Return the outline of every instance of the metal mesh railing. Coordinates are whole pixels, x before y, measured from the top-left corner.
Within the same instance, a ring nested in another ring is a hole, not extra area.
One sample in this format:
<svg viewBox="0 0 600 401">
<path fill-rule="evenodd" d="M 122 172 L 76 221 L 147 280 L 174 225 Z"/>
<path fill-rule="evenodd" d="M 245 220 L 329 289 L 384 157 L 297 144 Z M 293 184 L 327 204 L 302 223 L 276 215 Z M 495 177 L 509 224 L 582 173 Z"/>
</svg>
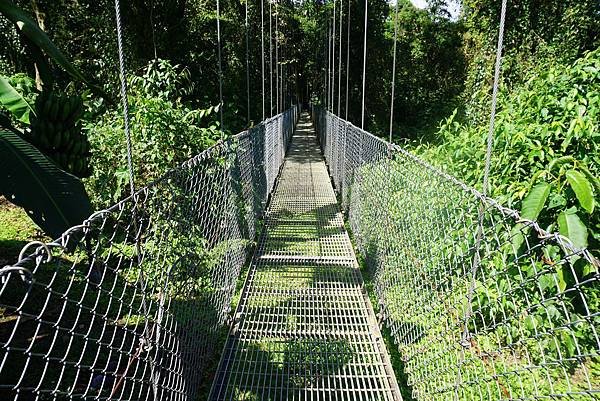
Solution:
<svg viewBox="0 0 600 401">
<path fill-rule="evenodd" d="M 401 397 L 371 304 L 366 296 L 358 265 L 315 135 L 307 115 L 302 115 L 264 218 L 264 226 L 235 314 L 236 318 L 225 347 L 209 401 L 271 401 L 304 400 L 401 401 Z"/>
<path fill-rule="evenodd" d="M 600 262 L 587 250 L 575 249 L 566 237 L 544 231 L 534 222 L 521 219 L 518 212 L 504 207 L 397 146 L 392 145 L 323 110 L 313 109 L 313 115 L 332 179 L 341 197 L 358 247 L 372 272 L 383 318 L 399 348 L 404 364 L 403 368 L 415 400 L 591 400 L 600 398 Z M 476 249 L 480 214 L 481 215 L 480 246 Z"/>
<path fill-rule="evenodd" d="M 49 244 L 33 243 L 21 253 L 33 252 L 14 265 L 2 269 L 0 293 L 0 345 L 0 393 L 2 399 L 29 400 L 37 399 L 196 400 L 200 383 L 207 380 L 205 368 L 225 334 L 223 327 L 227 321 L 241 268 L 247 259 L 260 217 L 273 187 L 297 118 L 298 111 L 294 108 L 205 151 L 113 207 L 96 213 Z"/>
</svg>

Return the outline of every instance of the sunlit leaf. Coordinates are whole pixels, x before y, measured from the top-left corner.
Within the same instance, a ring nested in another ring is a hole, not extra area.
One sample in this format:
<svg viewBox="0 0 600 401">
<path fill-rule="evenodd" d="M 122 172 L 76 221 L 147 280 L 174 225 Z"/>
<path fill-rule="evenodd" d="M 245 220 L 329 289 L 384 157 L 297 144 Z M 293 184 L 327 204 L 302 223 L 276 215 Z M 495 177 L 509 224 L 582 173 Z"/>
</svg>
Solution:
<svg viewBox="0 0 600 401">
<path fill-rule="evenodd" d="M 29 124 L 29 117 L 31 113 L 35 114 L 35 113 L 32 107 L 27 101 L 10 83 L 6 77 L 0 75 L 0 105 L 4 106 L 9 111 L 14 115 L 16 119 L 24 123 Z"/>
<path fill-rule="evenodd" d="M 591 214 L 594 210 L 595 204 L 592 186 L 585 176 L 585 175 L 575 170 L 568 170 L 566 173 L 567 180 L 569 184 L 573 190 L 580 204 L 584 210 Z"/>
<path fill-rule="evenodd" d="M 521 212 L 521 217 L 530 220 L 536 220 L 543 209 L 546 203 L 551 188 L 550 184 L 545 182 L 541 182 L 532 188 L 528 195 L 524 199 L 522 203 Z"/>
<path fill-rule="evenodd" d="M 558 218 L 559 233 L 564 236 L 570 239 L 570 240 L 576 248 L 582 249 L 587 247 L 588 243 L 588 234 L 586 226 L 575 212 L 571 210 L 568 210 L 561 213 Z"/>
</svg>

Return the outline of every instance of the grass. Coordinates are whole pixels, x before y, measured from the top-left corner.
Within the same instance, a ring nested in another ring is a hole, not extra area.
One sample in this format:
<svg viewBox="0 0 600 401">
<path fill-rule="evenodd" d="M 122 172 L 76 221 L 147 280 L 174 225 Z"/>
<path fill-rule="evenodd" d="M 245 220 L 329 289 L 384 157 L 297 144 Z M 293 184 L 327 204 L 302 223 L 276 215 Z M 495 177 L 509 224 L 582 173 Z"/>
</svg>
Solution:
<svg viewBox="0 0 600 401">
<path fill-rule="evenodd" d="M 408 384 L 408 377 L 405 371 L 405 363 L 403 360 L 398 347 L 395 342 L 390 330 L 386 325 L 380 324 L 380 329 L 398 384 L 404 401 L 413 401 L 411 388 Z M 364 283 L 364 285 L 376 315 L 379 316 L 379 301 L 374 286 L 374 281 L 373 272 L 367 266 L 366 262 L 360 253 L 357 253 L 357 258 Z M 345 219 L 345 227 L 349 234 L 354 249 L 358 249 L 356 245 L 354 236 L 350 226 Z"/>
<path fill-rule="evenodd" d="M 505 254 L 510 242 L 511 224 L 503 221 L 484 231 L 481 271 L 475 286 L 474 313 L 469 322 L 469 332 L 476 333 L 464 349 L 460 345 L 469 280 L 462 272 L 464 266 L 470 266 L 470 228 L 474 226 L 477 208 L 458 209 L 460 203 L 452 192 L 438 193 L 431 180 L 423 180 L 421 189 L 409 179 L 412 175 L 394 167 L 387 169 L 387 178 L 393 184 L 383 189 L 368 183 L 381 182 L 376 165 L 363 168 L 363 186 L 353 221 L 360 227 L 360 250 L 365 258 L 361 263 L 367 289 L 375 306 L 380 295 L 386 302 L 386 324 L 391 327 L 398 346 L 387 340 L 389 351 L 399 349 L 402 358 L 391 355 L 399 384 L 412 392 L 414 399 L 445 400 L 457 394 L 458 399 L 505 399 L 563 395 L 574 400 L 591 400 L 597 395 L 591 392 L 598 388 L 598 364 L 596 341 L 591 327 L 598 327 L 594 316 L 580 317 L 591 314 L 569 303 L 568 294 L 559 297 L 553 296 L 554 287 L 548 287 L 542 299 L 537 282 L 556 274 L 556 269 L 538 259 L 535 251 L 521 253 L 518 262 Z M 595 311 L 595 288 L 590 284 L 582 284 L 577 290 L 588 302 L 591 311 Z M 381 210 L 386 212 L 398 231 L 381 224 Z M 378 293 L 373 290 L 375 268 Z M 411 388 L 405 387 L 406 377 L 410 378 Z"/>
<path fill-rule="evenodd" d="M 23 209 L 12 204 L 3 197 L 0 196 L 0 267 L 15 262 L 22 247 L 32 240 L 49 240 L 37 226 L 36 226 Z"/>
</svg>

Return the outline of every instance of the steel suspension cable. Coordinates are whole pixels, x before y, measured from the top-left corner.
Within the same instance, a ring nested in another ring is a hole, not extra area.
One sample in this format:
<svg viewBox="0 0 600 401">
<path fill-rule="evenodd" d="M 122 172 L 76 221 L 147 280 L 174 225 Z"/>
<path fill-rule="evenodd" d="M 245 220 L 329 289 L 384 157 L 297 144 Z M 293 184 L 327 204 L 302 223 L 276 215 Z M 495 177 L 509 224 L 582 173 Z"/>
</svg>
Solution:
<svg viewBox="0 0 600 401">
<path fill-rule="evenodd" d="M 366 72 L 366 67 L 367 45 L 367 32 L 368 10 L 368 0 L 365 0 L 364 15 L 364 33 L 363 56 L 363 65 L 362 88 L 362 96 L 361 119 L 361 129 L 365 130 L 364 129 L 365 111 L 365 94 Z"/>
<path fill-rule="evenodd" d="M 329 62 L 328 53 L 328 30 L 326 34 L 324 31 L 323 46 L 323 74 L 324 72 L 323 79 L 323 103 L 327 109 L 328 84 L 328 65 L 326 69 L 325 66 L 324 62 L 326 55 Z M 326 28 L 329 29 L 329 25 L 328 28 Z"/>
<path fill-rule="evenodd" d="M 115 6 L 116 29 L 117 37 L 118 52 L 120 79 L 120 92 L 122 104 L 124 121 L 124 128 L 126 139 L 127 162 L 130 182 L 130 189 L 131 195 L 135 204 L 135 196 L 134 171 L 132 159 L 132 145 L 129 114 L 129 108 L 127 94 L 128 89 L 125 71 L 125 65 L 123 52 L 121 19 L 120 12 L 120 4 L 119 0 L 115 0 L 114 4 Z"/>
<path fill-rule="evenodd" d="M 225 138 L 224 137 L 224 132 L 223 109 L 224 108 L 223 101 L 223 78 L 222 67 L 221 44 L 220 17 L 220 4 L 219 0 L 216 0 L 216 5 L 217 33 L 217 37 L 218 59 L 219 87 L 219 99 L 220 123 L 221 139 Z"/>
<path fill-rule="evenodd" d="M 498 38 L 497 44 L 493 86 L 492 90 L 491 109 L 486 145 L 486 151 L 482 193 L 484 197 L 488 195 L 489 178 L 495 126 L 495 122 L 497 103 L 497 97 L 499 85 L 501 68 L 503 39 L 504 35 L 507 0 L 502 0 Z M 481 261 L 479 255 L 483 234 L 484 206 L 480 205 L 478 213 L 478 226 L 473 261 L 470 273 L 471 279 L 468 291 L 468 302 L 463 321 L 464 325 L 461 342 L 466 348 L 469 344 L 469 339 L 468 322 L 472 314 L 472 304 L 475 287 L 477 271 Z"/>
<path fill-rule="evenodd" d="M 270 110 L 269 117 L 273 116 L 273 98 L 272 94 L 273 90 L 273 78 L 272 51 L 272 43 L 273 39 L 272 34 L 272 0 L 269 0 L 269 58 L 270 80 L 269 84 L 270 96 Z"/>
<path fill-rule="evenodd" d="M 346 52 L 347 50 L 346 59 L 346 87 L 345 110 L 345 120 L 348 121 L 348 116 L 349 94 L 349 79 L 350 69 L 349 65 L 350 53 L 350 31 L 351 9 L 351 0 L 348 0 L 348 5 L 347 28 L 347 47 Z"/>
<path fill-rule="evenodd" d="M 265 120 L 265 61 L 264 38 L 264 0 L 261 0 L 261 65 L 262 87 L 262 118 L 261 122 Z"/>
<path fill-rule="evenodd" d="M 327 110 L 330 110 L 330 101 L 331 95 L 330 97 L 331 87 L 331 71 L 330 73 L 331 67 L 331 22 L 328 16 L 327 45 L 328 58 L 327 77 Z"/>
<path fill-rule="evenodd" d="M 137 198 L 135 190 L 134 174 L 134 170 L 132 158 L 132 144 L 127 93 L 128 91 L 125 71 L 124 50 L 123 51 L 122 29 L 119 0 L 115 0 L 114 4 L 115 8 L 115 13 L 120 79 L 120 92 L 123 110 L 124 128 L 126 139 L 127 162 L 129 175 L 131 197 L 133 205 L 132 210 L 132 214 L 133 226 L 136 234 L 135 239 L 136 254 L 138 263 L 141 267 L 142 259 L 142 252 L 140 248 L 137 218 Z M 152 335 L 153 330 L 150 329 L 148 323 L 144 323 L 144 327 L 136 352 L 130 356 L 127 364 L 125 370 L 122 375 L 118 375 L 112 387 L 110 394 L 108 398 L 112 398 L 119 390 L 123 383 L 134 361 L 139 358 L 144 349 L 149 345 L 149 339 Z M 160 379 L 155 373 L 153 363 L 149 363 L 152 385 L 153 399 L 157 398 L 157 383 Z M 143 289 L 147 288 L 143 269 L 140 269 L 137 284 Z M 148 316 L 148 309 L 145 297 L 142 297 L 141 304 L 144 316 Z"/>
<path fill-rule="evenodd" d="M 341 79 L 342 57 L 342 30 L 343 8 L 343 0 L 340 0 L 340 5 L 339 9 L 340 13 L 339 18 L 339 40 L 338 63 L 338 91 L 337 110 L 337 114 L 339 117 L 341 110 Z"/>
<path fill-rule="evenodd" d="M 280 113 L 280 89 L 279 76 L 280 78 L 279 69 L 279 60 L 278 29 L 279 31 L 278 22 L 278 2 L 279 1 L 275 0 L 275 67 L 276 95 L 276 114 Z"/>
<path fill-rule="evenodd" d="M 282 40 L 280 45 L 281 49 L 281 56 L 282 60 L 281 69 L 281 78 L 280 89 L 281 93 L 280 97 L 281 101 L 281 109 L 282 113 L 285 109 L 286 103 L 287 75 L 287 63 L 286 59 L 287 55 L 285 44 L 286 43 L 285 38 L 285 24 L 281 33 L 281 38 Z"/>
<path fill-rule="evenodd" d="M 400 1 L 396 0 L 395 9 L 394 32 L 393 60 L 392 78 L 391 99 L 390 113 L 389 136 L 389 143 L 392 144 L 393 134 L 393 120 L 394 112 L 395 90 L 396 67 L 397 47 L 397 42 L 398 20 L 398 5 Z"/>
<path fill-rule="evenodd" d="M 248 4 L 249 0 L 245 0 L 245 23 L 246 45 L 246 75 L 247 97 L 247 125 L 250 126 L 250 72 L 249 67 L 250 69 L 249 54 L 249 34 L 248 11 Z"/>
<path fill-rule="evenodd" d="M 335 96 L 335 68 L 336 60 L 335 56 L 336 50 L 336 28 L 337 30 L 336 21 L 336 7 L 337 1 L 333 0 L 334 7 L 333 12 L 332 18 L 333 16 L 332 29 L 332 71 L 331 69 L 332 76 L 332 80 L 331 103 L 331 111 L 334 112 Z"/>
<path fill-rule="evenodd" d="M 285 28 L 283 33 L 282 31 L 281 37 L 282 41 L 281 42 L 281 59 L 284 60 L 281 64 L 281 76 L 280 74 L 281 83 L 279 86 L 281 93 L 281 111 L 285 110 L 285 95 L 287 75 L 287 64 L 285 60 L 287 56 L 286 52 L 285 43 Z"/>
</svg>

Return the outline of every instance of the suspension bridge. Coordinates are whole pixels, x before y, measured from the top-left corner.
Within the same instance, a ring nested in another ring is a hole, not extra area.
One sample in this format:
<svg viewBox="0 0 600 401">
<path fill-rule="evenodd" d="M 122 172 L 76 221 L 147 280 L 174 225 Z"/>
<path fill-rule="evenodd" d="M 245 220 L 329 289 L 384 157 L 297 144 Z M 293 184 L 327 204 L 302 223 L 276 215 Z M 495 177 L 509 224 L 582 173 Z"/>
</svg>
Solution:
<svg viewBox="0 0 600 401">
<path fill-rule="evenodd" d="M 322 106 L 312 105 L 309 113 L 295 105 L 241 133 L 221 141 L 143 188 L 131 188 L 131 195 L 107 209 L 97 212 L 50 243 L 32 242 L 23 249 L 16 262 L 1 269 L 0 393 L 4 399 L 23 400 L 69 399 L 136 400 L 405 400 L 591 400 L 600 398 L 600 313 L 593 289 L 600 280 L 600 263 L 588 250 L 575 248 L 568 238 L 544 228 L 486 195 L 502 45 L 505 0 L 502 9 L 483 191 L 479 191 L 389 141 L 382 140 L 339 116 L 341 76 L 337 76 L 338 112 L 334 114 L 335 92 L 334 56 L 330 58 Z M 117 10 L 121 76 L 125 77 L 118 0 Z M 122 83 L 123 109 L 128 122 L 126 83 Z M 328 39 L 331 53 L 336 40 Z M 363 72 L 363 122 L 365 85 Z M 284 107 L 277 97 L 277 111 Z M 126 125 L 129 151 L 131 139 Z"/>
</svg>

